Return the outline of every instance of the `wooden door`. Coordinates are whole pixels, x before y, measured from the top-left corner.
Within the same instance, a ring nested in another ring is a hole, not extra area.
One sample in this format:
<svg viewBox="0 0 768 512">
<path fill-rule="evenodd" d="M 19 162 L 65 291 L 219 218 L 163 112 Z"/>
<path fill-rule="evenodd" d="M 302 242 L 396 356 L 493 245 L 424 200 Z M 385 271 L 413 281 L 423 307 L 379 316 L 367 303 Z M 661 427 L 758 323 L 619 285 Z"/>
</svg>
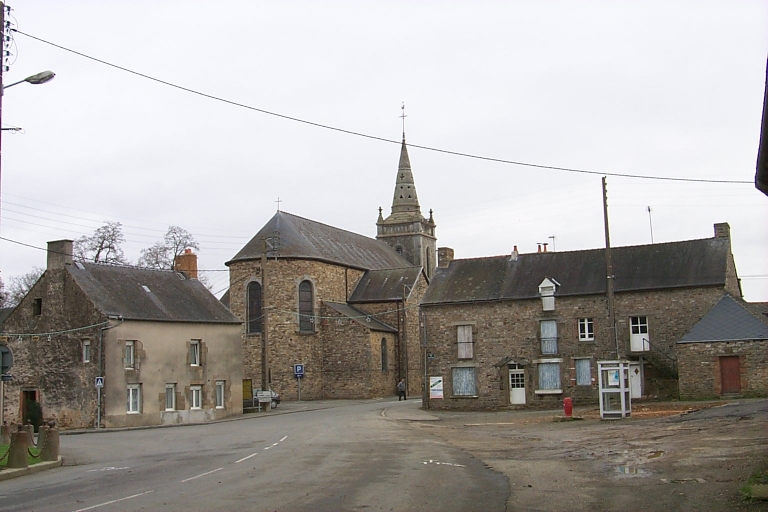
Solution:
<svg viewBox="0 0 768 512">
<path fill-rule="evenodd" d="M 525 375 L 525 369 L 520 365 L 514 364 L 509 366 L 510 396 L 510 403 L 513 405 L 524 405 L 526 402 Z"/>
<path fill-rule="evenodd" d="M 741 393 L 740 376 L 740 369 L 739 356 L 724 356 L 720 358 L 721 382 L 721 394 L 734 393 Z"/>
</svg>

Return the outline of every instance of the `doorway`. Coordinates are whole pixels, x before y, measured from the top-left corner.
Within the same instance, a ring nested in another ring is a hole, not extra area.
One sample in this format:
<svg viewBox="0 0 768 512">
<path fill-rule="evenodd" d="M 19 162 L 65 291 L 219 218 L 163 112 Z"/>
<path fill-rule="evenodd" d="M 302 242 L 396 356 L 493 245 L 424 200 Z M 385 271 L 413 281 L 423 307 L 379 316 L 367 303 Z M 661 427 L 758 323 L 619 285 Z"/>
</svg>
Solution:
<svg viewBox="0 0 768 512">
<path fill-rule="evenodd" d="M 510 404 L 515 405 L 524 405 L 526 402 L 525 377 L 525 370 L 523 366 L 518 364 L 508 364 L 509 372 L 510 396 Z"/>
<path fill-rule="evenodd" d="M 21 390 L 21 416 L 23 424 L 32 423 L 35 427 L 35 432 L 37 429 L 42 422 L 42 410 L 39 401 L 39 394 L 37 390 Z"/>
<path fill-rule="evenodd" d="M 720 363 L 721 379 L 721 394 L 737 393 L 741 393 L 740 370 L 740 365 L 739 356 L 721 356 L 719 359 Z"/>
<path fill-rule="evenodd" d="M 630 362 L 629 366 L 630 386 L 630 397 L 633 399 L 638 399 L 642 397 L 643 368 L 641 362 Z"/>
</svg>

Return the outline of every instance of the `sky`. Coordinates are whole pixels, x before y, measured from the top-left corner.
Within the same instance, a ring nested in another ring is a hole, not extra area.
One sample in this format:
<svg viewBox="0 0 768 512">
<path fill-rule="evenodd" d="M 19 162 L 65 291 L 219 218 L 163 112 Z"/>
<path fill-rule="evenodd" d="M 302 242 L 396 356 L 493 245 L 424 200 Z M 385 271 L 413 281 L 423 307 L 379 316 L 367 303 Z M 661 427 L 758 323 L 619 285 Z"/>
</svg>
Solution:
<svg viewBox="0 0 768 512">
<path fill-rule="evenodd" d="M 459 156 L 410 146 L 409 153 L 422 212 L 434 211 L 439 247 L 453 247 L 457 259 L 534 251 L 542 241 L 557 252 L 604 247 L 601 175 L 607 174 L 611 245 L 618 246 L 713 237 L 713 223 L 729 222 L 736 265 L 747 301 L 768 301 L 768 198 L 753 187 L 768 53 L 768 3 L 761 1 L 476 1 L 470 2 L 418 1 L 133 1 L 129 2 L 10 0 L 14 33 L 5 85 L 50 68 L 57 77 L 45 85 L 18 84 L 3 93 L 2 125 L 23 130 L 2 132 L 0 276 L 4 281 L 45 264 L 45 242 L 90 234 L 107 220 L 123 223 L 125 255 L 133 262 L 173 224 L 189 230 L 199 242 L 199 265 L 217 296 L 227 290 L 228 278 L 225 265 L 279 209 L 374 238 L 379 206 L 389 213 L 396 179 L 404 102 L 406 139 L 409 144 L 501 160 L 590 171 L 569 172 Z M 198 95 L 85 58 L 34 38 L 229 102 Z M 736 182 L 707 183 L 623 177 L 616 174 Z M 369 138 L 292 120 L 288 117 L 375 137 Z"/>
</svg>

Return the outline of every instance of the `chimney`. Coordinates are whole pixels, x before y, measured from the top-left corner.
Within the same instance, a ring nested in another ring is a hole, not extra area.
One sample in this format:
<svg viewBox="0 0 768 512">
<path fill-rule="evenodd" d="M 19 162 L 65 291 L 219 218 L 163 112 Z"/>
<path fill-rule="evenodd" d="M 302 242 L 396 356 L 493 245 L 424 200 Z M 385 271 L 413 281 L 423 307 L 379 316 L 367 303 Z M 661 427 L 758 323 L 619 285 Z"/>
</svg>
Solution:
<svg viewBox="0 0 768 512">
<path fill-rule="evenodd" d="M 542 252 L 542 248 L 541 244 L 537 244 L 538 247 L 537 252 L 540 253 Z"/>
<path fill-rule="evenodd" d="M 510 261 L 517 261 L 519 254 L 517 245 L 515 245 L 511 255 L 510 257 Z"/>
<path fill-rule="evenodd" d="M 730 239 L 730 227 L 728 223 L 718 223 L 714 224 L 714 232 L 715 238 L 721 238 Z"/>
<path fill-rule="evenodd" d="M 438 268 L 447 268 L 451 262 L 454 258 L 454 249 L 446 247 L 438 248 Z"/>
<path fill-rule="evenodd" d="M 72 265 L 73 261 L 73 240 L 59 240 L 57 241 L 49 241 L 47 244 L 47 269 L 64 269 L 66 265 Z"/>
<path fill-rule="evenodd" d="M 182 272 L 190 279 L 198 279 L 197 256 L 192 251 L 192 250 L 188 248 L 184 250 L 183 254 L 176 256 L 174 262 L 174 270 L 178 272 Z"/>
</svg>

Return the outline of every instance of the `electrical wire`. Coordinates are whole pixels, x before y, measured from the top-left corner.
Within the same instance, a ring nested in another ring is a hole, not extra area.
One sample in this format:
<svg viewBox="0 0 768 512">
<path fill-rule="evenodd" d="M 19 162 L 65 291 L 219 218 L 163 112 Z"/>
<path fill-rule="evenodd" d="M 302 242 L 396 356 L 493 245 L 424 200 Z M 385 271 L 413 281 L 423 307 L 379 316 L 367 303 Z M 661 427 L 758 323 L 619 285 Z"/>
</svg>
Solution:
<svg viewBox="0 0 768 512">
<path fill-rule="evenodd" d="M 291 121 L 359 137 L 400 145 L 401 141 L 376 136 L 290 116 L 230 100 L 173 83 L 111 63 L 15 29 L 11 29 L 12 31 L 38 41 L 82 57 L 128 73 L 192 94 L 234 106 Z M 606 176 L 640 179 L 682 182 L 732 184 L 754 184 L 750 181 L 701 179 L 693 178 L 653 176 L 622 173 L 614 173 L 539 164 L 490 157 L 414 144 L 408 144 L 409 147 L 428 151 L 474 159 L 512 165 L 548 170 Z"/>
</svg>

